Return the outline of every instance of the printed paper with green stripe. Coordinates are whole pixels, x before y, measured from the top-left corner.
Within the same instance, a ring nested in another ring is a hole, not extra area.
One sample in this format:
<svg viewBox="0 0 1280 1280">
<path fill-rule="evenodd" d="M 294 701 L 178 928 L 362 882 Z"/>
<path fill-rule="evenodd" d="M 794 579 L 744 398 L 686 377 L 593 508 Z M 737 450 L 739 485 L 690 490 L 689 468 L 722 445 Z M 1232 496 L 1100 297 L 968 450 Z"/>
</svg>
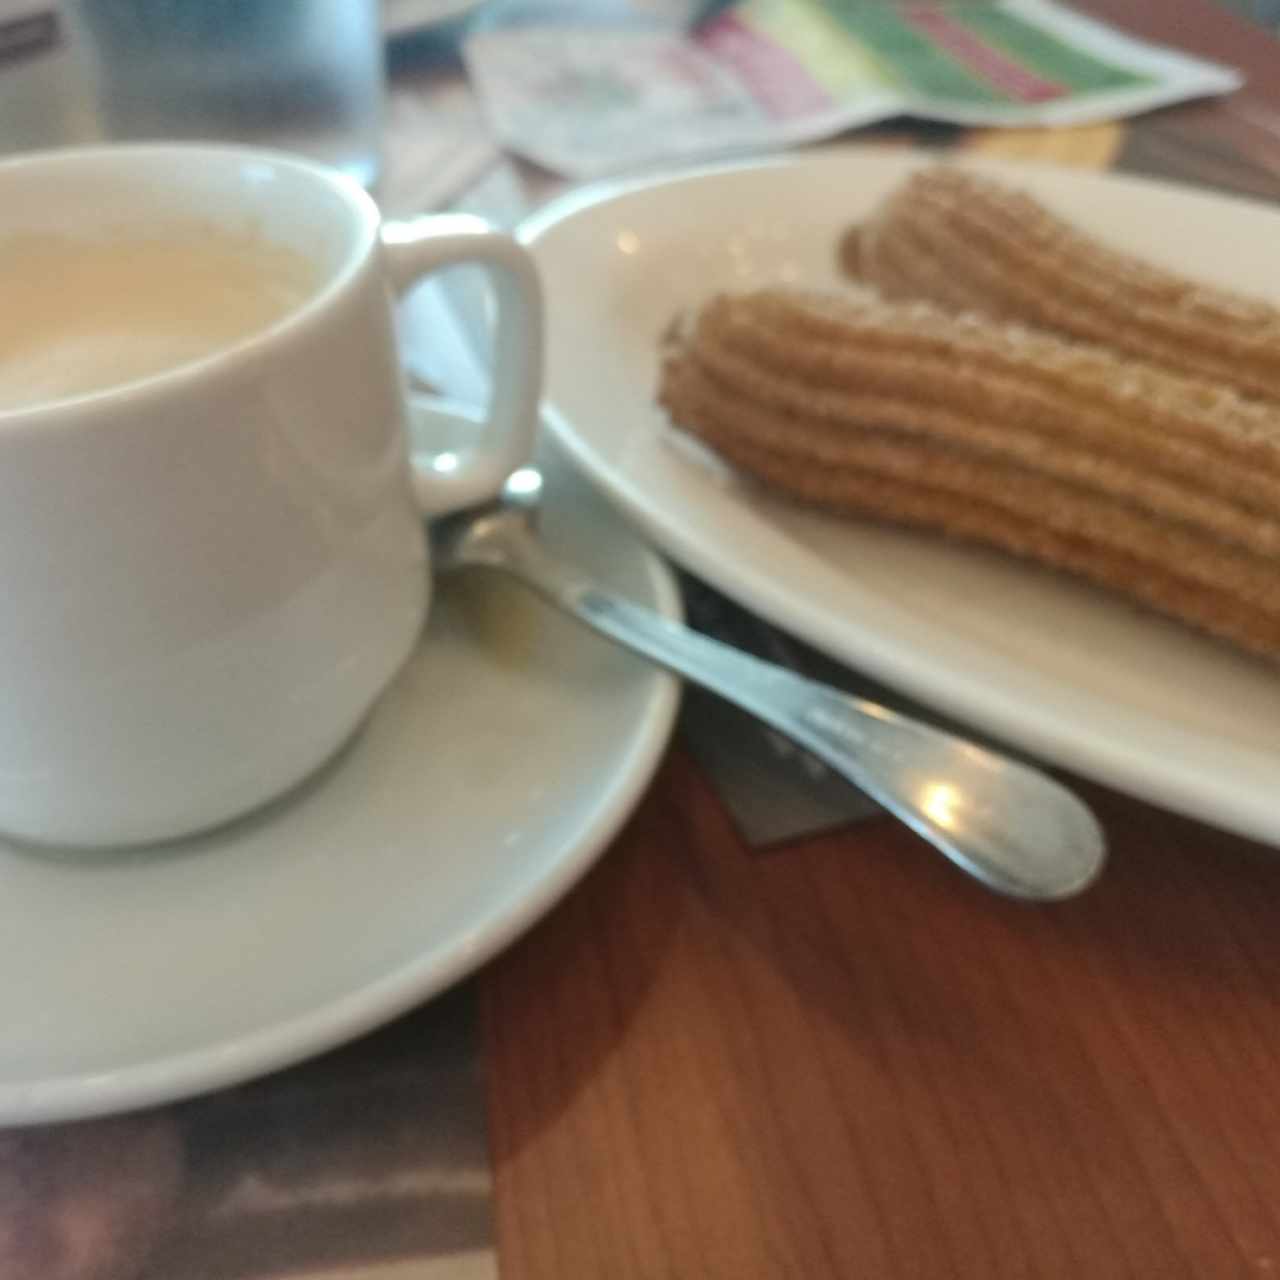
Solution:
<svg viewBox="0 0 1280 1280">
<path fill-rule="evenodd" d="M 969 126 L 1067 126 L 1110 120 L 1197 96 L 1229 92 L 1242 82 L 1238 72 L 1170 49 L 1150 45 L 1050 0 L 719 0 L 691 30 L 654 20 L 652 0 L 628 0 L 644 19 L 613 25 L 597 20 L 499 26 L 472 36 L 466 44 L 467 67 L 503 142 L 543 165 L 572 177 L 593 178 L 662 162 L 753 152 L 816 140 L 902 114 Z"/>
<path fill-rule="evenodd" d="M 875 0 L 743 0 L 718 6 L 696 31 L 698 45 L 742 73 L 766 108 L 785 118 L 840 104 L 856 94 L 876 91 L 899 94 L 913 103 L 980 108 L 1028 107 L 1087 96 L 1149 90 L 1161 82 L 1159 67 L 1131 54 L 1135 43 L 1116 36 L 1110 48 L 1097 36 L 1106 30 L 1044 0 L 990 0 L 986 3 L 886 3 Z"/>
</svg>

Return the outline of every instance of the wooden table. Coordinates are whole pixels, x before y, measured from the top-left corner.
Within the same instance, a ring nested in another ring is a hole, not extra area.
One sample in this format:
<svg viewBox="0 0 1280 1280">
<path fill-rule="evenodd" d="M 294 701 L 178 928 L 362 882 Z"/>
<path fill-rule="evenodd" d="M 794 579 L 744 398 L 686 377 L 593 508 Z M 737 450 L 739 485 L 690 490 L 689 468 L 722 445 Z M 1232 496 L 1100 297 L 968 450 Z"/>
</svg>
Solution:
<svg viewBox="0 0 1280 1280">
<path fill-rule="evenodd" d="M 685 742 L 678 740 L 637 816 L 587 880 L 533 932 L 470 983 L 376 1036 L 279 1076 L 139 1117 L 0 1136 L 0 1280 L 226 1280 L 230 1277 L 490 1277 L 489 1211 L 471 1016 L 478 993 L 500 1269 L 503 1280 L 818 1279 L 1203 1278 L 1280 1275 L 1280 857 L 1098 788 L 1081 786 L 1105 823 L 1114 854 L 1104 882 L 1073 903 L 1037 909 L 997 899 L 964 878 L 897 823 L 881 818 L 762 852 L 747 847 Z M 1250 85 L 1231 97 L 1083 130 L 971 133 L 896 125 L 873 132 L 888 144 L 968 148 L 1092 167 L 1112 166 L 1280 200 L 1280 43 L 1205 0 L 1077 0 L 1126 29 L 1244 68 Z M 93 136 L 94 119 L 58 88 L 56 53 L 0 75 L 0 144 L 34 146 Z M 525 197 L 549 193 L 548 177 L 524 170 Z M 403 106 L 414 129 L 413 85 L 402 77 Z M 421 74 L 462 78 L 446 60 Z M 181 1230 L 164 1235 L 181 1193 Z"/>
<path fill-rule="evenodd" d="M 1004 902 L 965 881 L 899 825 L 886 818 L 761 855 L 745 848 L 692 758 L 677 744 L 647 800 L 615 848 L 564 905 L 482 976 L 483 1018 L 501 1269 L 505 1279 L 755 1277 L 1218 1277 L 1280 1275 L 1280 863 L 1246 842 L 1086 786 L 1114 849 L 1106 880 L 1080 901 L 1040 909 Z M 893 129 L 889 136 L 1167 176 L 1274 199 L 1280 196 L 1280 44 L 1203 0 L 1094 0 L 1086 6 L 1132 31 L 1243 67 L 1251 81 L 1239 95 L 1114 125 L 1057 133 L 946 134 Z"/>
</svg>

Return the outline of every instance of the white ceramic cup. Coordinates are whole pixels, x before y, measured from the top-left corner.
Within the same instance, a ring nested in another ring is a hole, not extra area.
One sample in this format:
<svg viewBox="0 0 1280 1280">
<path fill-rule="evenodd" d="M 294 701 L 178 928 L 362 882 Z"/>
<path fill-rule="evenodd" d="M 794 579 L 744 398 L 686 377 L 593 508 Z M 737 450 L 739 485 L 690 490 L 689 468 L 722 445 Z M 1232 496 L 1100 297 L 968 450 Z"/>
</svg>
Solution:
<svg viewBox="0 0 1280 1280">
<path fill-rule="evenodd" d="M 82 234 L 97 227 L 198 219 L 290 246 L 320 266 L 317 289 L 280 322 L 212 356 L 124 386 L 0 414 L 0 832 L 29 841 L 72 847 L 117 846 L 176 838 L 243 814 L 300 783 L 347 740 L 415 645 L 430 599 L 424 518 L 490 497 L 532 451 L 541 373 L 541 303 L 533 261 L 513 240 L 470 218 L 428 218 L 383 229 L 371 198 L 338 174 L 293 158 L 223 147 L 149 145 L 44 153 L 0 163 L 0 235 L 37 230 Z M 439 267 L 458 262 L 481 263 L 491 274 L 497 305 L 494 388 L 488 421 L 473 450 L 442 459 L 408 458 L 405 390 L 393 332 L 393 297 Z"/>
</svg>

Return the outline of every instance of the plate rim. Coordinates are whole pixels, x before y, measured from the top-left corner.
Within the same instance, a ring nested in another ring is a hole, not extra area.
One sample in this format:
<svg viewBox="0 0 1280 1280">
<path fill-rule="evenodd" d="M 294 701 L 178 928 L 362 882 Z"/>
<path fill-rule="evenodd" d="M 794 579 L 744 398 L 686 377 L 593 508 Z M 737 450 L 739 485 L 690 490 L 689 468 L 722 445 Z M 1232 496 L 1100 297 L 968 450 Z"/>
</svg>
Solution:
<svg viewBox="0 0 1280 1280">
<path fill-rule="evenodd" d="M 1026 703 L 987 684 L 973 671 L 956 676 L 952 668 L 931 662 L 912 649 L 900 649 L 883 636 L 858 635 L 856 652 L 834 618 L 788 584 L 775 581 L 754 566 L 736 564 L 731 571 L 696 535 L 651 507 L 622 469 L 601 455 L 553 400 L 548 387 L 543 409 L 553 436 L 590 480 L 672 558 L 777 626 L 787 629 L 837 660 L 854 665 L 917 698 L 1071 772 L 1185 816 L 1254 839 L 1280 845 L 1280 818 L 1269 798 L 1221 773 L 1209 774 L 1181 762 L 1177 753 L 1165 753 L 1158 768 L 1151 765 L 1152 753 L 1133 752 L 1099 735 L 1050 723 L 1047 715 L 1027 714 Z M 866 163 L 908 171 L 940 159 L 934 151 L 857 145 L 814 147 L 799 153 L 719 160 L 606 179 L 574 188 L 529 214 L 516 228 L 516 238 L 536 255 L 538 243 L 552 231 L 586 212 L 661 188 L 674 188 L 696 181 L 799 168 Z M 1243 208 L 1275 218 L 1280 228 L 1280 209 L 1235 193 L 1219 193 L 1145 175 L 1078 169 L 1042 161 L 947 153 L 948 161 L 1008 176 L 1035 170 L 1077 183 L 1146 190 L 1161 196 Z M 1187 732 L 1151 714 L 1132 710 L 1126 722 L 1168 740 Z"/>
<path fill-rule="evenodd" d="M 633 814 L 653 780 L 671 738 L 680 704 L 680 682 L 663 670 L 639 668 L 649 685 L 642 714 L 625 723 L 629 738 L 595 816 L 532 887 L 511 889 L 465 937 L 436 945 L 371 982 L 304 1013 L 233 1038 L 117 1069 L 85 1072 L 16 1084 L 0 1083 L 0 1130 L 99 1117 L 178 1101 L 256 1079 L 324 1053 L 372 1031 L 445 991 L 501 952 L 552 909 L 593 866 Z M 682 599 L 674 571 L 613 508 L 604 515 L 633 543 L 657 612 L 674 622 L 683 620 Z"/>
</svg>

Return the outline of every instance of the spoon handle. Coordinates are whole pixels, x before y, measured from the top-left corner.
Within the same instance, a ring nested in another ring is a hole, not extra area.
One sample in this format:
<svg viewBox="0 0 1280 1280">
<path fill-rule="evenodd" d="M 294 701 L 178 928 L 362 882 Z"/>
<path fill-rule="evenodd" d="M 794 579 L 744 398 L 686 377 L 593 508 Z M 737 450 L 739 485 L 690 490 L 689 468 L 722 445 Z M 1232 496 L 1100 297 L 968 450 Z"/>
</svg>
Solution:
<svg viewBox="0 0 1280 1280">
<path fill-rule="evenodd" d="M 1096 878 L 1105 859 L 1105 839 L 1090 810 L 1071 792 L 1039 770 L 957 736 L 807 678 L 702 635 L 608 591 L 548 555 L 534 538 L 509 539 L 503 556 L 489 563 L 514 574 L 559 608 L 604 635 L 712 691 L 749 712 L 798 743 L 880 803 L 965 870 L 998 892 L 1030 900 L 1057 900 L 1080 892 Z"/>
</svg>

